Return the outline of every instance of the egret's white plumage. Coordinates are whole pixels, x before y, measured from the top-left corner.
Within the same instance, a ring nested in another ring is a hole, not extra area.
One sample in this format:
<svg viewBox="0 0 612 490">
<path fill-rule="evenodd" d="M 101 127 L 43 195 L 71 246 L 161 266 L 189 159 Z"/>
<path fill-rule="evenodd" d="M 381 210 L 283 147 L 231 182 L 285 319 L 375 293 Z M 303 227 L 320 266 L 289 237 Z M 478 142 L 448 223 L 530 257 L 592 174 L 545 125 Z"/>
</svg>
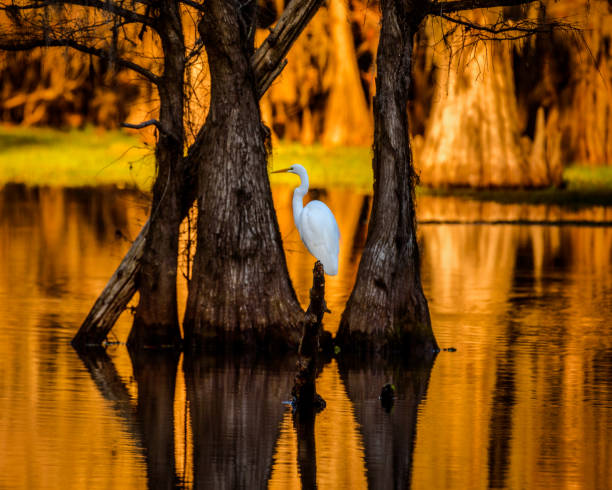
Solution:
<svg viewBox="0 0 612 490">
<path fill-rule="evenodd" d="M 303 198 L 308 191 L 309 184 L 308 175 L 305 168 L 298 163 L 287 169 L 276 171 L 294 173 L 300 177 L 301 183 L 294 191 L 293 204 L 294 221 L 303 242 L 311 254 L 323 264 L 324 272 L 329 275 L 336 275 L 338 271 L 338 260 L 340 235 L 338 225 L 332 212 L 322 201 L 314 200 L 303 206 Z"/>
</svg>

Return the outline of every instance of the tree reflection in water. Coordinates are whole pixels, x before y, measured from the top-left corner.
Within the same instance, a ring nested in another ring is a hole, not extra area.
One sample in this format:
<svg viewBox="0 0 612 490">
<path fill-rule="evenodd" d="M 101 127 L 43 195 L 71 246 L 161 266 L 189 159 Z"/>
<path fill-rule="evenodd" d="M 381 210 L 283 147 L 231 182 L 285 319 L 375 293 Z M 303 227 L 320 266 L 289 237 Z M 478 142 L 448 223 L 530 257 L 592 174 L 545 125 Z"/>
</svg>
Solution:
<svg viewBox="0 0 612 490">
<path fill-rule="evenodd" d="M 134 375 L 138 388 L 137 402 L 135 404 L 126 385 L 118 373 L 113 362 L 104 349 L 95 348 L 84 352 L 79 352 L 79 356 L 85 365 L 102 396 L 109 401 L 119 419 L 123 422 L 138 448 L 142 451 L 146 463 L 148 487 L 153 489 L 176 488 L 181 486 L 175 466 L 174 423 L 174 402 L 176 375 L 179 353 L 174 350 L 130 352 Z"/>
<path fill-rule="evenodd" d="M 295 361 L 269 363 L 251 359 L 224 361 L 202 358 L 177 369 L 173 359 L 135 362 L 123 347 L 83 357 L 86 369 L 69 346 L 69 340 L 129 244 L 123 237 L 134 237 L 145 217 L 137 196 L 126 191 L 6 187 L 0 192 L 0 308 L 1 397 L 0 438 L 9 449 L 2 456 L 0 487 L 33 487 L 43 476 L 47 486 L 100 488 L 110 486 L 149 487 L 208 485 L 207 471 L 219 478 L 230 472 L 250 471 L 249 487 L 296 488 L 315 483 L 321 488 L 366 488 L 369 482 L 406 481 L 412 457 L 412 486 L 428 488 L 485 488 L 489 486 L 603 488 L 610 479 L 610 433 L 612 408 L 610 312 L 612 227 L 598 225 L 612 221 L 611 208 L 569 210 L 546 206 L 506 205 L 421 196 L 419 208 L 424 281 L 440 345 L 457 347 L 457 354 L 442 354 L 436 359 L 425 403 L 420 402 L 417 436 L 390 429 L 403 409 L 405 425 L 415 431 L 402 397 L 405 389 L 387 367 L 341 365 L 334 360 L 323 368 L 316 386 L 328 407 L 314 420 L 314 433 L 295 428 L 291 411 L 281 403 L 289 399 L 295 371 Z M 325 327 L 333 331 L 355 276 L 362 210 L 368 209 L 363 195 L 329 190 L 328 197 L 347 243 L 341 250 L 342 276 L 328 283 L 331 314 Z M 288 262 L 298 296 L 308 299 L 312 262 L 305 252 L 288 250 Z M 398 395 L 390 416 L 382 411 L 378 397 L 383 384 L 393 381 Z M 296 236 L 289 207 L 280 202 L 279 219 L 287 247 Z M 560 219 L 580 222 L 585 226 L 542 226 L 529 223 Z M 126 314 L 112 333 L 122 340 L 126 338 L 131 318 Z M 357 375 L 367 378 L 367 393 L 357 396 Z M 395 451 L 397 459 L 390 474 L 385 469 Z M 290 199 L 290 191 L 285 189 L 274 199 Z M 50 470 L 31 473 L 32 465 Z M 414 452 L 402 442 L 416 442 Z M 397 444 L 378 437 L 385 433 Z"/>
<path fill-rule="evenodd" d="M 359 474 L 347 479 L 344 470 L 367 473 L 367 483 L 371 488 L 407 488 L 410 483 L 418 407 L 426 393 L 432 363 L 409 366 L 387 362 L 365 363 L 352 359 L 343 359 L 326 366 L 322 390 L 346 388 L 348 408 L 330 395 L 330 403 L 337 405 L 318 426 L 316 413 L 292 415 L 297 451 L 287 455 L 275 454 L 280 444 L 281 430 L 288 409 L 283 402 L 289 397 L 296 372 L 295 356 L 262 360 L 253 357 L 186 355 L 183 364 L 190 430 L 188 436 L 193 453 L 193 464 L 190 473 L 181 478 L 177 473 L 175 458 L 175 432 L 181 428 L 175 422 L 175 390 L 179 353 L 175 351 L 146 351 L 130 356 L 138 393 L 135 401 L 106 351 L 97 349 L 79 354 L 100 393 L 107 400 L 145 458 L 148 488 L 268 488 L 276 458 L 291 457 L 299 479 L 292 478 L 287 481 L 305 488 L 315 488 L 322 483 L 348 488 Z M 342 441 L 346 431 L 361 431 L 362 444 L 356 439 L 357 454 L 348 454 L 344 448 L 339 454 L 330 454 L 330 437 Z M 379 400 L 380 388 L 391 380 L 395 385 L 396 397 L 391 411 L 386 411 Z M 317 476 L 317 461 L 324 461 L 328 468 L 323 476 Z M 355 455 L 366 463 L 367 472 L 354 461 Z M 346 468 L 334 469 L 344 456 Z M 317 448 L 316 440 L 320 440 L 321 448 Z"/>
<path fill-rule="evenodd" d="M 176 377 L 179 352 L 171 349 L 164 350 L 145 350 L 138 352 L 130 352 L 134 374 L 138 387 L 137 411 L 142 427 L 142 437 L 147 467 L 147 476 L 149 487 L 157 489 L 172 488 L 178 486 L 175 461 L 174 404 Z"/>
<path fill-rule="evenodd" d="M 187 355 L 184 362 L 184 369 L 193 438 L 193 488 L 233 489 L 238 488 L 266 488 L 271 473 L 274 450 L 280 431 L 280 423 L 286 409 L 282 402 L 289 398 L 296 370 L 296 359 L 292 356 L 266 361 L 247 355 L 232 357 L 218 357 Z"/>
<path fill-rule="evenodd" d="M 426 395 L 434 359 L 413 365 L 398 361 L 394 362 L 388 361 L 366 362 L 357 359 L 341 358 L 339 362 L 340 375 L 345 385 L 350 399 L 354 407 L 356 420 L 362 431 L 369 488 L 404 489 L 411 487 L 412 464 L 417 428 L 418 407 Z M 382 388 L 386 383 L 393 383 L 395 390 L 394 404 L 387 411 L 379 398 Z"/>
</svg>

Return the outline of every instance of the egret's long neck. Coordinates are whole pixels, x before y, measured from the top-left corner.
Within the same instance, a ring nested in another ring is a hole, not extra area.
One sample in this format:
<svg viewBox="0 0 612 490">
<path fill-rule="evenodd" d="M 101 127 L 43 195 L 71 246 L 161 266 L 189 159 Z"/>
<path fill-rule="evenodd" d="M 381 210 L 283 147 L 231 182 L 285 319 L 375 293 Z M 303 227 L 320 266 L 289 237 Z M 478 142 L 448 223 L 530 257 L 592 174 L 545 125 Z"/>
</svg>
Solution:
<svg viewBox="0 0 612 490">
<path fill-rule="evenodd" d="M 309 182 L 308 175 L 304 172 L 300 171 L 296 174 L 300 177 L 301 183 L 294 191 L 293 200 L 293 209 L 294 219 L 296 223 L 303 209 L 303 198 L 308 191 L 309 186 Z"/>
</svg>

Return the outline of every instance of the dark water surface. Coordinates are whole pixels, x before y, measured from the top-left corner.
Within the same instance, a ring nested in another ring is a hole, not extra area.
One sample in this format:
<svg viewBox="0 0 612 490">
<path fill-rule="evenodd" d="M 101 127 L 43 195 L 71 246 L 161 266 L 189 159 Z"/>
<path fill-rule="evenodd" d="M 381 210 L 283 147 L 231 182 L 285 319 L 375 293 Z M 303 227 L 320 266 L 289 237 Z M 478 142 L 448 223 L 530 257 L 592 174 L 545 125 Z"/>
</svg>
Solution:
<svg viewBox="0 0 612 490">
<path fill-rule="evenodd" d="M 431 365 L 364 364 L 340 358 L 322 367 L 317 386 L 328 407 L 312 421 L 296 425 L 287 404 L 296 369 L 294 357 L 272 362 L 252 356 L 224 359 L 153 353 L 132 360 L 123 345 L 113 345 L 95 357 L 80 358 L 68 343 L 145 220 L 144 200 L 132 192 L 112 190 L 29 189 L 10 185 L 0 191 L 0 488 L 165 488 L 175 486 L 203 488 L 427 488 L 609 488 L 612 481 L 612 228 L 596 224 L 612 220 L 612 209 L 596 208 L 573 212 L 554 207 L 479 203 L 450 198 L 421 197 L 418 210 L 423 280 L 439 345 L 457 352 L 442 351 Z M 326 319 L 326 328 L 334 333 L 354 279 L 363 242 L 369 197 L 341 189 L 322 194 L 336 215 L 342 234 L 339 276 L 327 280 L 328 304 L 334 313 Z M 273 190 L 291 275 L 301 302 L 307 302 L 313 261 L 300 242 L 291 217 L 291 188 Z M 398 395 L 390 412 L 383 409 L 377 396 L 387 381 L 395 384 Z M 112 335 L 124 342 L 129 331 L 130 317 L 126 312 Z"/>
</svg>

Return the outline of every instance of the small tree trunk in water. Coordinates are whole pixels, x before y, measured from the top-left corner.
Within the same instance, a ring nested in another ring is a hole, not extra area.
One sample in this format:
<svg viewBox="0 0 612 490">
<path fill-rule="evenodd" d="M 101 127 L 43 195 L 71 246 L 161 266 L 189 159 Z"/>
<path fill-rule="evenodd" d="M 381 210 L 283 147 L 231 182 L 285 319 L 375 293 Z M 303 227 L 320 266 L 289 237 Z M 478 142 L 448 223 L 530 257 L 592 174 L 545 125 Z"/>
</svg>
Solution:
<svg viewBox="0 0 612 490">
<path fill-rule="evenodd" d="M 300 421 L 310 421 L 314 425 L 314 414 L 325 407 L 325 402 L 316 392 L 316 378 L 320 336 L 323 316 L 327 309 L 324 297 L 325 291 L 325 282 L 323 264 L 317 260 L 313 269 L 313 285 L 310 291 L 310 303 L 303 320 L 303 331 L 299 349 L 300 360 L 298 362 L 299 371 L 295 378 L 295 382 L 292 392 L 297 417 L 293 420 L 299 425 Z"/>
<path fill-rule="evenodd" d="M 437 347 L 431 326 L 427 302 L 421 288 L 419 254 L 416 237 L 414 198 L 415 173 L 412 164 L 406 107 L 411 74 L 413 37 L 422 18 L 419 2 L 396 2 L 392 0 L 382 0 L 381 5 L 383 18 L 377 60 L 376 96 L 374 100 L 375 133 L 373 162 L 374 180 L 374 201 L 366 243 L 362 256 L 355 285 L 342 317 L 336 340 L 343 350 L 408 350 L 419 356 L 431 356 Z"/>
<path fill-rule="evenodd" d="M 326 403 L 316 391 L 316 381 L 318 361 L 319 343 L 324 313 L 328 312 L 324 298 L 325 292 L 325 280 L 322 262 L 317 261 L 313 269 L 313 285 L 310 291 L 310 303 L 304 317 L 303 333 L 299 349 L 300 359 L 298 363 L 299 371 L 296 376 L 292 392 L 294 406 L 293 419 L 297 436 L 298 458 L 298 466 L 302 488 L 316 488 L 316 453 L 315 422 L 316 414 L 325 408 Z"/>
<path fill-rule="evenodd" d="M 302 313 L 289 279 L 267 174 L 267 158 L 265 144 L 267 131 L 261 122 L 255 79 L 249 57 L 253 49 L 245 25 L 245 9 L 238 10 L 233 3 L 218 0 L 207 2 L 208 11 L 198 27 L 207 52 L 211 75 L 211 103 L 206 123 L 206 135 L 203 146 L 209 150 L 205 164 L 201 166 L 199 177 L 197 245 L 184 322 L 185 341 L 191 346 L 239 343 L 254 344 L 268 349 L 296 347 L 300 337 L 299 324 Z"/>
<path fill-rule="evenodd" d="M 164 53 L 164 72 L 159 87 L 161 128 L 156 151 L 157 175 L 153 190 L 153 197 L 149 228 L 137 281 L 140 298 L 127 344 L 133 348 L 175 346 L 181 344 L 176 295 L 178 242 L 180 224 L 182 220 L 181 205 L 181 188 L 183 172 L 183 101 L 184 45 L 179 7 L 177 2 L 162 2 L 160 16 L 160 35 Z"/>
</svg>

